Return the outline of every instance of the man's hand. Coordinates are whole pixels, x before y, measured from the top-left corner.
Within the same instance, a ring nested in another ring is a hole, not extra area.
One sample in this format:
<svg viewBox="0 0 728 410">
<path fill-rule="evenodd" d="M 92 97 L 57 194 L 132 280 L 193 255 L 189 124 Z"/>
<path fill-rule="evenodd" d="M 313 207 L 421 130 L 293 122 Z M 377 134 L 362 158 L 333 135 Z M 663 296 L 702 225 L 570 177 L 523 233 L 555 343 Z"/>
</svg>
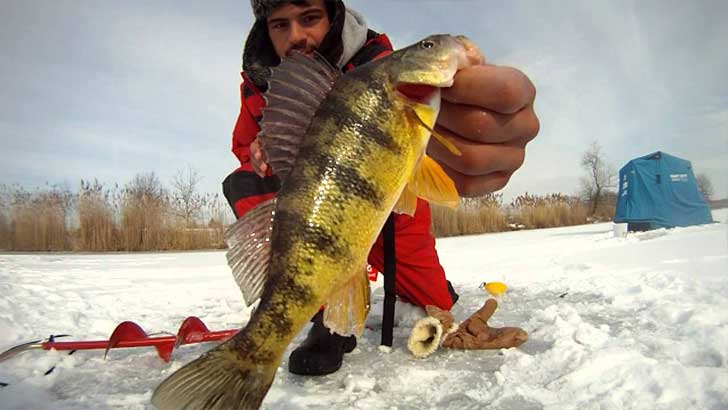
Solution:
<svg viewBox="0 0 728 410">
<path fill-rule="evenodd" d="M 453 142 L 462 151 L 462 156 L 455 156 L 436 140 L 431 139 L 426 152 L 438 162 L 453 180 L 461 196 L 480 196 L 503 188 L 513 173 L 523 164 L 526 144 L 536 136 L 539 130 L 539 122 L 533 108 L 536 91 L 531 81 L 517 69 L 492 65 L 475 65 L 461 70 L 456 74 L 453 86 L 442 90 L 442 104 L 435 130 Z"/>
<path fill-rule="evenodd" d="M 256 138 L 250 145 L 250 154 L 251 164 L 254 172 L 260 176 L 260 177 L 264 177 L 268 168 L 268 165 L 266 161 L 265 154 L 261 147 L 258 139 Z"/>
</svg>

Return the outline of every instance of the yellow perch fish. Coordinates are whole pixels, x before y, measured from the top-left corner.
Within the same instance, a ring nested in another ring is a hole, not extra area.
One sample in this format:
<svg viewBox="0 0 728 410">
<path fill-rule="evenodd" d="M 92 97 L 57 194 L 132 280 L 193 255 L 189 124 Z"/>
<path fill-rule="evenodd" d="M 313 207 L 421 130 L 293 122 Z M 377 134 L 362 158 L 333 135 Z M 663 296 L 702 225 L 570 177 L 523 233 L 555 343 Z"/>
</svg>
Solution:
<svg viewBox="0 0 728 410">
<path fill-rule="evenodd" d="M 413 214 L 418 196 L 439 204 L 455 206 L 460 202 L 453 182 L 425 152 L 440 107 L 440 88 L 451 86 L 456 70 L 483 62 L 481 53 L 464 37 L 436 35 L 342 75 L 320 56 L 295 53 L 272 71 L 259 137 L 270 166 L 282 182 L 276 198 L 263 203 L 235 223 L 227 232 L 229 264 L 248 305 L 260 300 L 247 325 L 234 337 L 178 370 L 156 388 L 151 401 L 158 409 L 258 409 L 272 383 L 286 347 L 322 305 L 326 306 L 324 322 L 331 330 L 343 335 L 361 333 L 368 309 L 369 286 L 365 271 L 367 255 L 391 211 Z M 457 149 L 446 138 L 433 134 L 442 143 L 457 154 Z"/>
</svg>

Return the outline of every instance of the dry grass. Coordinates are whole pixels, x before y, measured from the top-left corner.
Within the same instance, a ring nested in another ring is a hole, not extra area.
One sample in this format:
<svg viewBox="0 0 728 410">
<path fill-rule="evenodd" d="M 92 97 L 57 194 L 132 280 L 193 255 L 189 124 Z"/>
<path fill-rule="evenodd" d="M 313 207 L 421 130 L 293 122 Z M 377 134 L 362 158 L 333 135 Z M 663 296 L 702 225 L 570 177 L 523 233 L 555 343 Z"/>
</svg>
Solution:
<svg viewBox="0 0 728 410">
<path fill-rule="evenodd" d="M 580 199 L 560 194 L 554 194 L 547 196 L 541 196 L 525 194 L 520 196 L 513 200 L 510 206 L 511 219 L 516 226 L 527 229 L 536 229 L 583 224 L 587 222 L 588 207 Z"/>
<path fill-rule="evenodd" d="M 7 216 L 5 214 L 5 208 L 0 209 L 0 250 L 6 250 L 10 249 L 10 227 Z"/>
<path fill-rule="evenodd" d="M 72 195 L 68 189 L 54 186 L 46 189 L 30 192 L 18 187 L 11 189 L 6 188 L 2 191 L 10 196 L 2 201 L 7 205 L 5 237 L 2 241 L 6 243 L 8 250 L 48 251 L 60 251 L 67 250 L 70 245 L 70 237 L 67 227 L 67 219 L 72 203 Z"/>
<path fill-rule="evenodd" d="M 96 252 L 103 251 L 110 251 L 115 249 L 117 232 L 114 217 L 115 210 L 112 207 L 110 199 L 110 192 L 97 182 L 92 183 L 86 183 L 82 181 L 81 189 L 78 195 L 78 212 L 79 226 L 76 247 L 83 250 Z"/>
<path fill-rule="evenodd" d="M 592 215 L 589 215 L 588 220 L 591 222 L 604 222 L 613 220 L 616 209 L 617 197 L 616 193 L 608 191 L 604 194 L 600 200 L 598 205 L 595 211 Z M 591 203 L 587 203 L 588 209 L 591 209 L 592 207 Z"/>
<path fill-rule="evenodd" d="M 152 173 L 138 176 L 123 188 L 116 187 L 108 188 L 97 182 L 82 182 L 78 192 L 52 187 L 29 192 L 18 186 L 0 186 L 0 249 L 15 251 L 142 251 L 220 249 L 224 248 L 224 227 L 233 221 L 232 213 L 225 201 L 217 195 L 197 195 L 200 202 L 199 212 L 194 219 L 180 216 L 179 209 L 180 205 L 164 188 Z"/>
<path fill-rule="evenodd" d="M 0 249 L 16 251 L 142 251 L 220 249 L 225 248 L 224 228 L 233 221 L 232 213 L 224 199 L 217 195 L 199 195 L 194 193 L 181 200 L 179 195 L 170 195 L 153 174 L 140 174 L 122 188 L 115 186 L 110 188 L 96 182 L 82 182 L 78 193 L 73 193 L 69 189 L 52 186 L 30 192 L 16 186 L 0 185 Z M 600 220 L 610 220 L 614 213 L 614 201 L 605 200 L 594 215 L 587 215 L 590 205 L 573 197 L 557 194 L 547 196 L 521 195 L 505 208 L 502 203 L 502 194 L 492 194 L 479 198 L 466 198 L 456 210 L 432 205 L 432 232 L 439 237 L 574 225 Z M 189 212 L 190 204 L 194 204 L 194 213 Z"/>
<path fill-rule="evenodd" d="M 125 192 L 121 207 L 121 221 L 119 229 L 119 240 L 122 250 L 127 251 L 160 250 L 169 250 L 168 243 L 166 222 L 164 217 L 165 205 L 163 197 L 143 193 L 137 196 L 135 193 Z"/>
<path fill-rule="evenodd" d="M 507 207 L 502 206 L 502 196 L 492 194 L 481 198 L 471 199 L 464 199 L 460 207 L 455 210 L 436 206 L 432 206 L 432 230 L 436 237 L 440 237 L 506 231 L 517 229 L 534 229 L 576 225 L 586 223 L 592 220 L 588 217 L 589 205 L 576 198 L 560 194 L 555 194 L 544 196 L 538 196 L 526 194 L 518 197 Z M 610 205 L 606 203 L 599 209 L 607 215 L 610 211 Z M 611 205 L 611 215 L 615 211 Z"/>
<path fill-rule="evenodd" d="M 480 198 L 469 198 L 463 199 L 460 206 L 456 209 L 452 209 L 435 205 L 431 206 L 432 218 L 432 231 L 436 237 L 443 237 L 503 231 L 508 229 L 508 221 L 507 216 L 502 209 L 502 194 L 491 194 Z"/>
<path fill-rule="evenodd" d="M 8 187 L 4 185 L 0 185 L 0 250 L 9 250 L 11 247 L 11 226 L 9 217 L 10 213 L 10 207 L 9 200 L 10 196 Z"/>
</svg>

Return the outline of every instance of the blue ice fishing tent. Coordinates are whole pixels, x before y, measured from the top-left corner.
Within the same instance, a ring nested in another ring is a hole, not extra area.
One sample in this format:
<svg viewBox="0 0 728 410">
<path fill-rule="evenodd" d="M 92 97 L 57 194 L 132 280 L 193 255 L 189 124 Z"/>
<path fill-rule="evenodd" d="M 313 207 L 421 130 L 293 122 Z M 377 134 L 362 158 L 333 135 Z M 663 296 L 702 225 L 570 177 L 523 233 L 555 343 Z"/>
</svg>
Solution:
<svg viewBox="0 0 728 410">
<path fill-rule="evenodd" d="M 712 219 L 710 209 L 699 190 L 689 161 L 659 151 L 652 154 L 631 160 L 619 172 L 619 192 L 614 220 L 615 223 L 627 223 L 629 231 L 635 231 L 686 226 L 711 223 Z"/>
</svg>

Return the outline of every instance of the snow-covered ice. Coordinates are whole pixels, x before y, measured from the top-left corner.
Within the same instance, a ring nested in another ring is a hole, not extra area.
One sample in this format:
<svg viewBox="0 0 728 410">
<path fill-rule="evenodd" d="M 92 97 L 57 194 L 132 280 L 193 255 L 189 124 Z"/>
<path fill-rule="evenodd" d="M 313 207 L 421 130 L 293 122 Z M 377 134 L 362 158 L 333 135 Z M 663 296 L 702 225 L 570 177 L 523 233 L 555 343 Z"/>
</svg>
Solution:
<svg viewBox="0 0 728 410">
<path fill-rule="evenodd" d="M 529 332 L 530 340 L 519 348 L 496 351 L 462 351 L 440 350 L 423 361 L 413 358 L 406 349 L 406 340 L 417 313 L 408 312 L 395 329 L 395 344 L 389 353 L 379 350 L 380 320 L 378 313 L 370 315 L 367 329 L 339 372 L 325 377 L 309 378 L 288 374 L 286 358 L 262 407 L 269 409 L 706 409 L 728 409 L 728 209 L 713 212 L 718 224 L 629 234 L 626 238 L 615 237 L 610 223 L 452 238 L 437 241 L 441 260 L 461 297 L 453 312 L 460 321 L 484 303 L 485 296 L 479 285 L 485 281 L 501 281 L 510 286 L 490 324 L 521 326 Z M 250 314 L 228 270 L 223 252 L 103 254 L 0 254 L 0 350 L 23 341 L 68 332 L 77 340 L 106 339 L 119 321 L 134 320 L 149 333 L 162 331 L 175 332 L 185 316 L 198 315 L 212 331 L 243 326 Z M 160 360 L 152 348 L 112 350 L 106 360 L 102 351 L 57 352 L 35 351 L 23 353 L 0 364 L 0 409 L 152 409 L 149 401 L 156 384 L 214 344 L 181 346 L 168 364 Z M 382 294 L 380 281 L 374 288 L 374 311 L 381 310 Z M 307 327 L 297 338 L 296 343 L 304 338 Z"/>
</svg>

